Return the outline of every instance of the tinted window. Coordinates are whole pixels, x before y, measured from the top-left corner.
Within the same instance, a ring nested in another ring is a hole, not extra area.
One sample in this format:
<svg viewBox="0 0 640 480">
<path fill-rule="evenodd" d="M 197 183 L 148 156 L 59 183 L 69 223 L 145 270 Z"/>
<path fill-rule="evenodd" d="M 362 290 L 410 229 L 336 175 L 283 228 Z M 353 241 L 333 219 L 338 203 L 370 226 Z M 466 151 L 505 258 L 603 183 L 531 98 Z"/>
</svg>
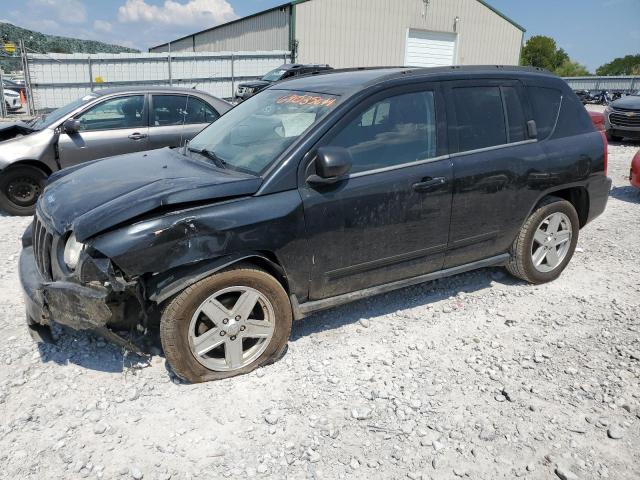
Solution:
<svg viewBox="0 0 640 480">
<path fill-rule="evenodd" d="M 528 87 L 528 91 L 538 132 L 538 138 L 543 139 L 549 136 L 555 126 L 561 101 L 561 92 L 555 89 L 540 87 Z"/>
<path fill-rule="evenodd" d="M 162 126 L 179 125 L 183 124 L 187 110 L 188 96 L 164 95 L 153 95 L 153 108 L 151 114 L 151 126 Z"/>
<path fill-rule="evenodd" d="M 188 124 L 210 123 L 216 120 L 220 115 L 208 104 L 196 97 L 175 95 L 153 95 L 153 108 L 151 118 L 151 126 L 166 126 Z"/>
<path fill-rule="evenodd" d="M 210 123 L 216 120 L 220 117 L 219 113 L 209 104 L 199 98 L 190 96 L 188 102 L 186 118 L 186 123 L 190 124 L 203 123 Z"/>
<path fill-rule="evenodd" d="M 453 99 L 457 122 L 457 129 L 460 152 L 500 145 L 507 143 L 507 138 L 503 105 L 499 87 L 487 86 L 478 87 L 462 87 L 453 89 Z"/>
<path fill-rule="evenodd" d="M 353 120 L 332 139 L 330 145 L 343 147 L 349 150 L 353 159 L 352 173 L 408 163 L 431 158 L 436 156 L 436 126 L 434 92 L 417 92 L 388 98 L 375 104 Z"/>
<path fill-rule="evenodd" d="M 556 129 L 554 133 L 554 137 L 562 137 L 582 134 L 587 132 L 591 132 L 595 129 L 585 108 L 577 97 L 572 95 L 563 95 L 562 98 L 560 113 L 557 123 Z"/>
<path fill-rule="evenodd" d="M 104 101 L 91 108 L 77 117 L 80 122 L 83 131 L 131 128 L 146 126 L 146 120 L 144 116 L 144 95 L 134 95 L 132 96 L 118 97 Z"/>
<path fill-rule="evenodd" d="M 516 142 L 526 140 L 525 131 L 525 117 L 521 102 L 517 90 L 513 87 L 501 87 L 507 115 L 508 133 L 508 142 Z"/>
</svg>

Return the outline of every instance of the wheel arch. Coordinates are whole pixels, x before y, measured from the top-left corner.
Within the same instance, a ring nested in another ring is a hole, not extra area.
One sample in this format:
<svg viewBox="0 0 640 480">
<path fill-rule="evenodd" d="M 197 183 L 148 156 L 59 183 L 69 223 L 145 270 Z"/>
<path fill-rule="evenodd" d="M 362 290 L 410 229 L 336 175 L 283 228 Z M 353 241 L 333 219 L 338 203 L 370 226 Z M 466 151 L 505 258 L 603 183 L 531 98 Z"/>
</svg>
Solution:
<svg viewBox="0 0 640 480">
<path fill-rule="evenodd" d="M 556 197 L 567 201 L 573 205 L 578 215 L 580 228 L 584 227 L 588 221 L 590 203 L 588 189 L 583 185 L 575 185 L 573 186 L 567 187 L 545 192 L 538 200 L 528 214 L 524 221 L 529 218 L 532 213 L 543 203 L 547 201 L 551 197 Z"/>
<path fill-rule="evenodd" d="M 34 160 L 29 159 L 25 160 L 20 160 L 12 163 L 7 166 L 2 172 L 6 172 L 19 167 L 26 166 L 37 168 L 44 172 L 48 176 L 52 174 L 54 170 L 45 162 L 40 160 Z"/>
<path fill-rule="evenodd" d="M 567 201 L 575 208 L 578 215 L 578 220 L 580 220 L 580 229 L 586 225 L 589 218 L 589 192 L 585 186 L 581 185 L 577 185 L 571 187 L 555 190 L 551 192 L 547 192 L 538 202 L 533 209 L 532 212 L 545 200 L 550 197 L 557 197 Z"/>
<path fill-rule="evenodd" d="M 274 277 L 283 287 L 288 295 L 290 290 L 288 278 L 284 269 L 273 252 L 257 251 L 227 256 L 212 260 L 206 260 L 193 264 L 185 265 L 151 277 L 145 283 L 145 290 L 147 299 L 157 304 L 161 304 L 181 291 L 203 279 L 218 272 L 244 264 L 248 264 L 262 269 Z"/>
</svg>

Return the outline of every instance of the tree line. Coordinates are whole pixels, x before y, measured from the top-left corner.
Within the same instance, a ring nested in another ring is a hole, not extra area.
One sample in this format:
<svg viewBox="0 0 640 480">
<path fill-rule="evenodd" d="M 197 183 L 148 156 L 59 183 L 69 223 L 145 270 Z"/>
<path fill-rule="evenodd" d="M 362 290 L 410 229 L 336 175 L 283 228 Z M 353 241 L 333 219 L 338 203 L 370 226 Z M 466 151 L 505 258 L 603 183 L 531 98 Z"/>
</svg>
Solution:
<svg viewBox="0 0 640 480">
<path fill-rule="evenodd" d="M 538 35 L 530 38 L 522 48 L 521 57 L 521 65 L 543 68 L 563 77 L 586 76 L 592 75 L 584 65 L 572 60 L 564 49 L 558 47 L 554 39 L 547 36 Z M 640 75 L 640 54 L 617 58 L 597 68 L 595 73 L 600 76 L 623 75 Z"/>
</svg>

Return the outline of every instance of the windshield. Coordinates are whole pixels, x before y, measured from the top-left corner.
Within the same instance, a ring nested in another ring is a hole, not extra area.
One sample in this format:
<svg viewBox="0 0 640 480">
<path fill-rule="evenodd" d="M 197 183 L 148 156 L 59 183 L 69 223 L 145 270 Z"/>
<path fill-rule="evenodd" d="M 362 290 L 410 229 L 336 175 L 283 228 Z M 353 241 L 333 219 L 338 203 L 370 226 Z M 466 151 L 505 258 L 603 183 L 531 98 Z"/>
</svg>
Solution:
<svg viewBox="0 0 640 480">
<path fill-rule="evenodd" d="M 338 97 L 331 95 L 282 90 L 266 90 L 243 102 L 206 128 L 189 143 L 189 151 L 204 152 L 206 157 L 217 159 L 224 167 L 259 175 L 269 168 L 274 161 L 310 127 L 317 122 L 337 105 Z"/>
<path fill-rule="evenodd" d="M 273 82 L 280 80 L 282 77 L 287 71 L 288 70 L 280 69 L 276 69 L 271 71 L 262 77 L 262 80 L 266 81 Z"/>
<path fill-rule="evenodd" d="M 74 101 L 49 113 L 49 114 L 38 117 L 31 122 L 30 126 L 33 128 L 39 130 L 46 128 L 50 126 L 64 117 L 79 107 L 98 97 L 98 96 L 90 94 Z"/>
</svg>

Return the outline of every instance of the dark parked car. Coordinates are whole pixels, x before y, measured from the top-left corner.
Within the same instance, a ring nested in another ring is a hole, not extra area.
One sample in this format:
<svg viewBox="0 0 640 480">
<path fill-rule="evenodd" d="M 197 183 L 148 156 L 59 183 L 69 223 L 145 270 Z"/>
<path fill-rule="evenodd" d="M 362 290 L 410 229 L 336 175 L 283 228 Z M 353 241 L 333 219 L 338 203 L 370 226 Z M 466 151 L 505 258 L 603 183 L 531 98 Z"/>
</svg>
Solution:
<svg viewBox="0 0 640 480">
<path fill-rule="evenodd" d="M 19 267 L 29 325 L 37 337 L 52 320 L 79 329 L 96 330 L 121 343 L 127 342 L 112 329 L 151 329 L 159 317 L 160 336 L 166 357 L 179 377 L 196 382 L 243 374 L 278 358 L 285 350 L 293 321 L 316 311 L 391 290 L 487 266 L 505 266 L 514 275 L 534 284 L 552 281 L 562 273 L 574 253 L 580 229 L 604 211 L 612 181 L 606 177 L 607 153 L 605 136 L 595 130 L 583 106 L 564 81 L 541 70 L 515 67 L 459 67 L 423 69 L 373 69 L 304 77 L 274 85 L 233 109 L 199 134 L 182 150 L 163 149 L 116 157 L 56 173 L 40 198 L 33 224 L 25 233 Z"/>
<path fill-rule="evenodd" d="M 279 67 L 271 71 L 258 80 L 246 82 L 239 84 L 235 96 L 235 101 L 242 101 L 247 99 L 276 82 L 287 79 L 318 72 L 322 72 L 333 69 L 328 65 L 314 65 L 292 64 L 284 64 Z"/>
<path fill-rule="evenodd" d="M 98 90 L 50 113 L 27 122 L 6 123 L 0 126 L 0 209 L 14 215 L 33 215 L 35 203 L 48 177 L 52 172 L 90 160 L 132 152 L 137 152 L 166 146 L 175 147 L 190 139 L 205 127 L 231 108 L 231 104 L 206 93 L 190 89 L 148 87 L 144 88 L 123 88 Z"/>
<path fill-rule="evenodd" d="M 636 140 L 640 140 L 640 96 L 636 95 L 630 95 L 621 98 L 610 103 L 605 110 L 605 127 L 608 139 L 614 141 L 621 141 L 624 137 Z"/>
</svg>

